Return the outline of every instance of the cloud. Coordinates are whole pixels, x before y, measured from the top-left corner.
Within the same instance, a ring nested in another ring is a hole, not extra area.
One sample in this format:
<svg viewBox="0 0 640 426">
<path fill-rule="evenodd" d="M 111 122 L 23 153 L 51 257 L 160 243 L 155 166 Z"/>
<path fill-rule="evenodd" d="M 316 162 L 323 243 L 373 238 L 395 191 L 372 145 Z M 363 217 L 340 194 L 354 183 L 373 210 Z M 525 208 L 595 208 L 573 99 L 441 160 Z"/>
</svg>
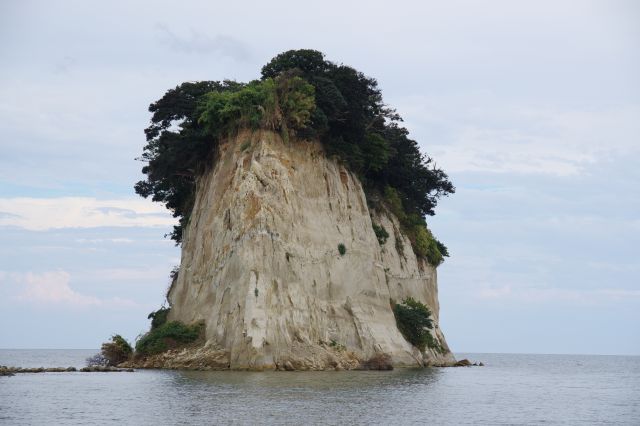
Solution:
<svg viewBox="0 0 640 426">
<path fill-rule="evenodd" d="M 72 68 L 77 62 L 75 58 L 68 56 L 64 56 L 64 57 L 54 62 L 54 74 L 65 74 L 69 73 Z"/>
<path fill-rule="evenodd" d="M 141 267 L 139 268 L 108 268 L 95 270 L 95 273 L 99 274 L 102 280 L 114 282 L 144 282 L 150 280 L 160 283 L 164 283 L 169 281 L 169 269 L 154 268 L 148 267 Z"/>
<path fill-rule="evenodd" d="M 85 238 L 78 238 L 74 241 L 81 244 L 102 244 L 106 243 L 119 244 L 132 244 L 135 240 L 128 238 L 93 238 L 89 239 Z"/>
<path fill-rule="evenodd" d="M 71 274 L 63 270 L 56 270 L 39 273 L 10 273 L 0 272 L 0 282 L 9 282 L 18 286 L 21 290 L 15 297 L 16 300 L 43 305 L 64 305 L 78 307 L 93 307 L 97 306 L 114 307 L 136 307 L 136 303 L 128 299 L 118 297 L 114 297 L 107 299 L 101 299 L 94 296 L 86 295 L 79 293 L 70 287 Z"/>
<path fill-rule="evenodd" d="M 479 299 L 507 300 L 528 303 L 568 302 L 593 305 L 609 301 L 615 301 L 633 299 L 640 300 L 640 290 L 611 288 L 603 289 L 572 289 L 552 287 L 553 288 L 516 288 L 509 285 L 497 287 L 487 287 L 479 290 L 477 294 Z"/>
<path fill-rule="evenodd" d="M 99 305 L 101 302 L 96 297 L 86 296 L 72 290 L 69 285 L 70 275 L 66 271 L 61 271 L 46 272 L 42 274 L 27 273 L 22 280 L 26 288 L 18 297 L 21 300 L 43 303 L 52 303 L 56 304 L 61 303 L 69 304 L 77 306 L 84 306 Z"/>
<path fill-rule="evenodd" d="M 581 175 L 598 163 L 616 158 L 640 155 L 640 121 L 636 119 L 640 114 L 640 105 L 636 104 L 606 108 L 580 109 L 550 105 L 543 106 L 512 102 L 488 92 L 476 92 L 463 95 L 455 94 L 437 97 L 411 96 L 397 99 L 394 103 L 407 122 L 407 126 L 418 139 L 423 142 L 423 148 L 438 161 L 438 165 L 450 173 L 473 172 L 569 176 Z"/>
<path fill-rule="evenodd" d="M 21 218 L 21 216 L 14 214 L 6 212 L 0 211 L 0 220 L 3 219 L 17 219 Z"/>
<path fill-rule="evenodd" d="M 248 48 L 244 43 L 230 36 L 224 35 L 218 35 L 211 37 L 196 30 L 191 28 L 189 36 L 181 36 L 172 31 L 166 24 L 158 23 L 155 27 L 159 41 L 173 50 L 184 53 L 193 54 L 206 54 L 215 53 L 235 59 L 245 61 L 250 57 Z"/>
<path fill-rule="evenodd" d="M 92 211 L 95 212 L 107 215 L 117 215 L 129 218 L 133 218 L 137 215 L 136 211 L 131 209 L 126 208 L 114 207 L 98 207 Z"/>
<path fill-rule="evenodd" d="M 14 226 L 30 230 L 41 230 L 65 228 L 121 227 L 143 227 L 170 226 L 176 222 L 162 205 L 142 199 L 126 198 L 106 200 L 84 197 L 61 197 L 59 198 L 0 198 L 0 209 L 3 213 L 0 217 L 0 226 Z"/>
</svg>

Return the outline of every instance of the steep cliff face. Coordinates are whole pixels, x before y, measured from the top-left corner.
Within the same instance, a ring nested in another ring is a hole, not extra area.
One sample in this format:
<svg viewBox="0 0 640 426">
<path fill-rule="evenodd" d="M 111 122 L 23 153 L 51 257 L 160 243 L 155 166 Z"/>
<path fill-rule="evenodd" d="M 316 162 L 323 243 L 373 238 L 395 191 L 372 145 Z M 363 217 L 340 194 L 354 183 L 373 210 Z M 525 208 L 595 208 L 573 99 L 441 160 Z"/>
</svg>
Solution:
<svg viewBox="0 0 640 426">
<path fill-rule="evenodd" d="M 415 258 L 409 240 L 400 233 L 397 220 L 387 211 L 370 211 L 358 179 L 336 161 L 326 157 L 319 143 L 296 141 L 284 142 L 275 132 L 245 132 L 221 146 L 214 168 L 198 180 L 195 204 L 183 241 L 180 272 L 168 295 L 171 306 L 170 319 L 188 323 L 201 320 L 205 322 L 208 345 L 224 349 L 230 368 L 286 368 L 305 369 L 349 368 L 380 353 L 388 354 L 395 366 L 451 363 L 453 359 L 438 324 L 437 276 L 435 268 Z M 397 328 L 389 300 L 402 301 L 409 295 L 431 307 L 436 326 L 433 334 L 444 349 L 443 353 L 429 349 L 423 354 L 406 341 Z M 391 234 L 384 246 L 379 244 L 372 228 L 372 219 Z M 340 255 L 338 244 L 344 244 L 347 253 Z"/>
</svg>

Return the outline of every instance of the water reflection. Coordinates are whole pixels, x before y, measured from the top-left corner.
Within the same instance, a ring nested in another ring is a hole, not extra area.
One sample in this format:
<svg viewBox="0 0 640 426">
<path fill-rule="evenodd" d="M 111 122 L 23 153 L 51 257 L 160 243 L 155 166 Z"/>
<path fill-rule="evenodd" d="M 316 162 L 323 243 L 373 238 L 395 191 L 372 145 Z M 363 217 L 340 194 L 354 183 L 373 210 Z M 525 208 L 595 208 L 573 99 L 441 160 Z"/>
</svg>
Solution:
<svg viewBox="0 0 640 426">
<path fill-rule="evenodd" d="M 398 407 L 413 410 L 410 417 L 415 420 L 422 417 L 421 411 L 428 407 L 427 401 L 428 395 L 434 393 L 443 375 L 443 369 L 397 369 L 393 371 L 317 372 L 203 372 L 198 371 L 162 372 L 169 378 L 165 394 L 173 394 L 189 401 L 184 413 L 188 416 L 215 418 L 219 421 L 237 421 L 255 423 L 360 423 L 366 419 L 367 423 L 397 423 Z"/>
<path fill-rule="evenodd" d="M 442 369 L 396 369 L 392 371 L 323 371 L 277 372 L 273 371 L 261 372 L 209 371 L 187 371 L 173 372 L 174 383 L 178 386 L 199 386 L 232 388 L 237 387 L 256 390 L 267 389 L 271 391 L 279 389 L 295 390 L 324 391 L 328 390 L 337 391 L 349 391 L 355 388 L 359 390 L 371 388 L 377 389 L 399 387 L 405 388 L 414 385 L 427 385 L 435 382 L 442 373 Z"/>
</svg>

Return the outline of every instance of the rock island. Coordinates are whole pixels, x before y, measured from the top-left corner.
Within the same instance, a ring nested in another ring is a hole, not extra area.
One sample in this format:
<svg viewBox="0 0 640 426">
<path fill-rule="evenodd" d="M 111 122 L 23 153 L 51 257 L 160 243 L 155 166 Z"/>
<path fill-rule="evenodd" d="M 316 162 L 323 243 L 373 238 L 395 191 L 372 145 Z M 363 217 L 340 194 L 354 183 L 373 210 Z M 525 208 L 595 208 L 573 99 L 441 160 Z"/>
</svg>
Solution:
<svg viewBox="0 0 640 426">
<path fill-rule="evenodd" d="M 170 236 L 182 247 L 181 264 L 173 271 L 166 306 L 151 315 L 152 329 L 136 343 L 136 350 L 121 366 L 168 368 L 279 370 L 382 369 L 406 366 L 442 366 L 456 363 L 439 324 L 437 267 L 449 253 L 428 228 L 426 218 L 433 214 L 438 199 L 455 191 L 446 174 L 411 140 L 396 111 L 384 104 L 376 81 L 351 67 L 327 61 L 322 53 L 312 50 L 294 50 L 280 54 L 263 67 L 260 79 L 247 83 L 210 81 L 182 83 L 151 105 L 152 119 L 143 154 L 145 179 L 136 185 L 136 193 L 167 205 L 179 222 Z"/>
</svg>

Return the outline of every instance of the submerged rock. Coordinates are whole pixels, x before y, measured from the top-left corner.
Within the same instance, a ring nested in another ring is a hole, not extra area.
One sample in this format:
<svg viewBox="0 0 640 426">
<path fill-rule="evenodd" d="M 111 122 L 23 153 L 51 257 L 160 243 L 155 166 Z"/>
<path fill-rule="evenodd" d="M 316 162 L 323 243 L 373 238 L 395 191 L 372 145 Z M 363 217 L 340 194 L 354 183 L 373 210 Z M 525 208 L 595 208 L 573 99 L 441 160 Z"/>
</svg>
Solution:
<svg viewBox="0 0 640 426">
<path fill-rule="evenodd" d="M 0 376 L 12 376 L 16 374 L 9 368 L 5 366 L 0 366 Z"/>
<path fill-rule="evenodd" d="M 111 366 L 104 366 L 96 365 L 94 366 L 90 366 L 84 367 L 80 369 L 80 372 L 132 372 L 135 371 L 131 368 L 119 368 Z"/>
<path fill-rule="evenodd" d="M 75 367 L 34 367 L 29 367 L 25 368 L 21 367 L 14 367 L 0 366 L 0 375 L 13 375 L 16 373 L 34 373 L 57 372 L 73 372 L 77 371 Z"/>
<path fill-rule="evenodd" d="M 202 347 L 197 347 L 191 346 L 179 349 L 172 349 L 162 353 L 142 358 L 134 358 L 117 365 L 121 368 L 148 368 L 171 369 L 196 370 L 222 370 L 229 369 L 228 355 L 225 351 L 218 347 L 211 345 L 206 345 Z"/>
</svg>

